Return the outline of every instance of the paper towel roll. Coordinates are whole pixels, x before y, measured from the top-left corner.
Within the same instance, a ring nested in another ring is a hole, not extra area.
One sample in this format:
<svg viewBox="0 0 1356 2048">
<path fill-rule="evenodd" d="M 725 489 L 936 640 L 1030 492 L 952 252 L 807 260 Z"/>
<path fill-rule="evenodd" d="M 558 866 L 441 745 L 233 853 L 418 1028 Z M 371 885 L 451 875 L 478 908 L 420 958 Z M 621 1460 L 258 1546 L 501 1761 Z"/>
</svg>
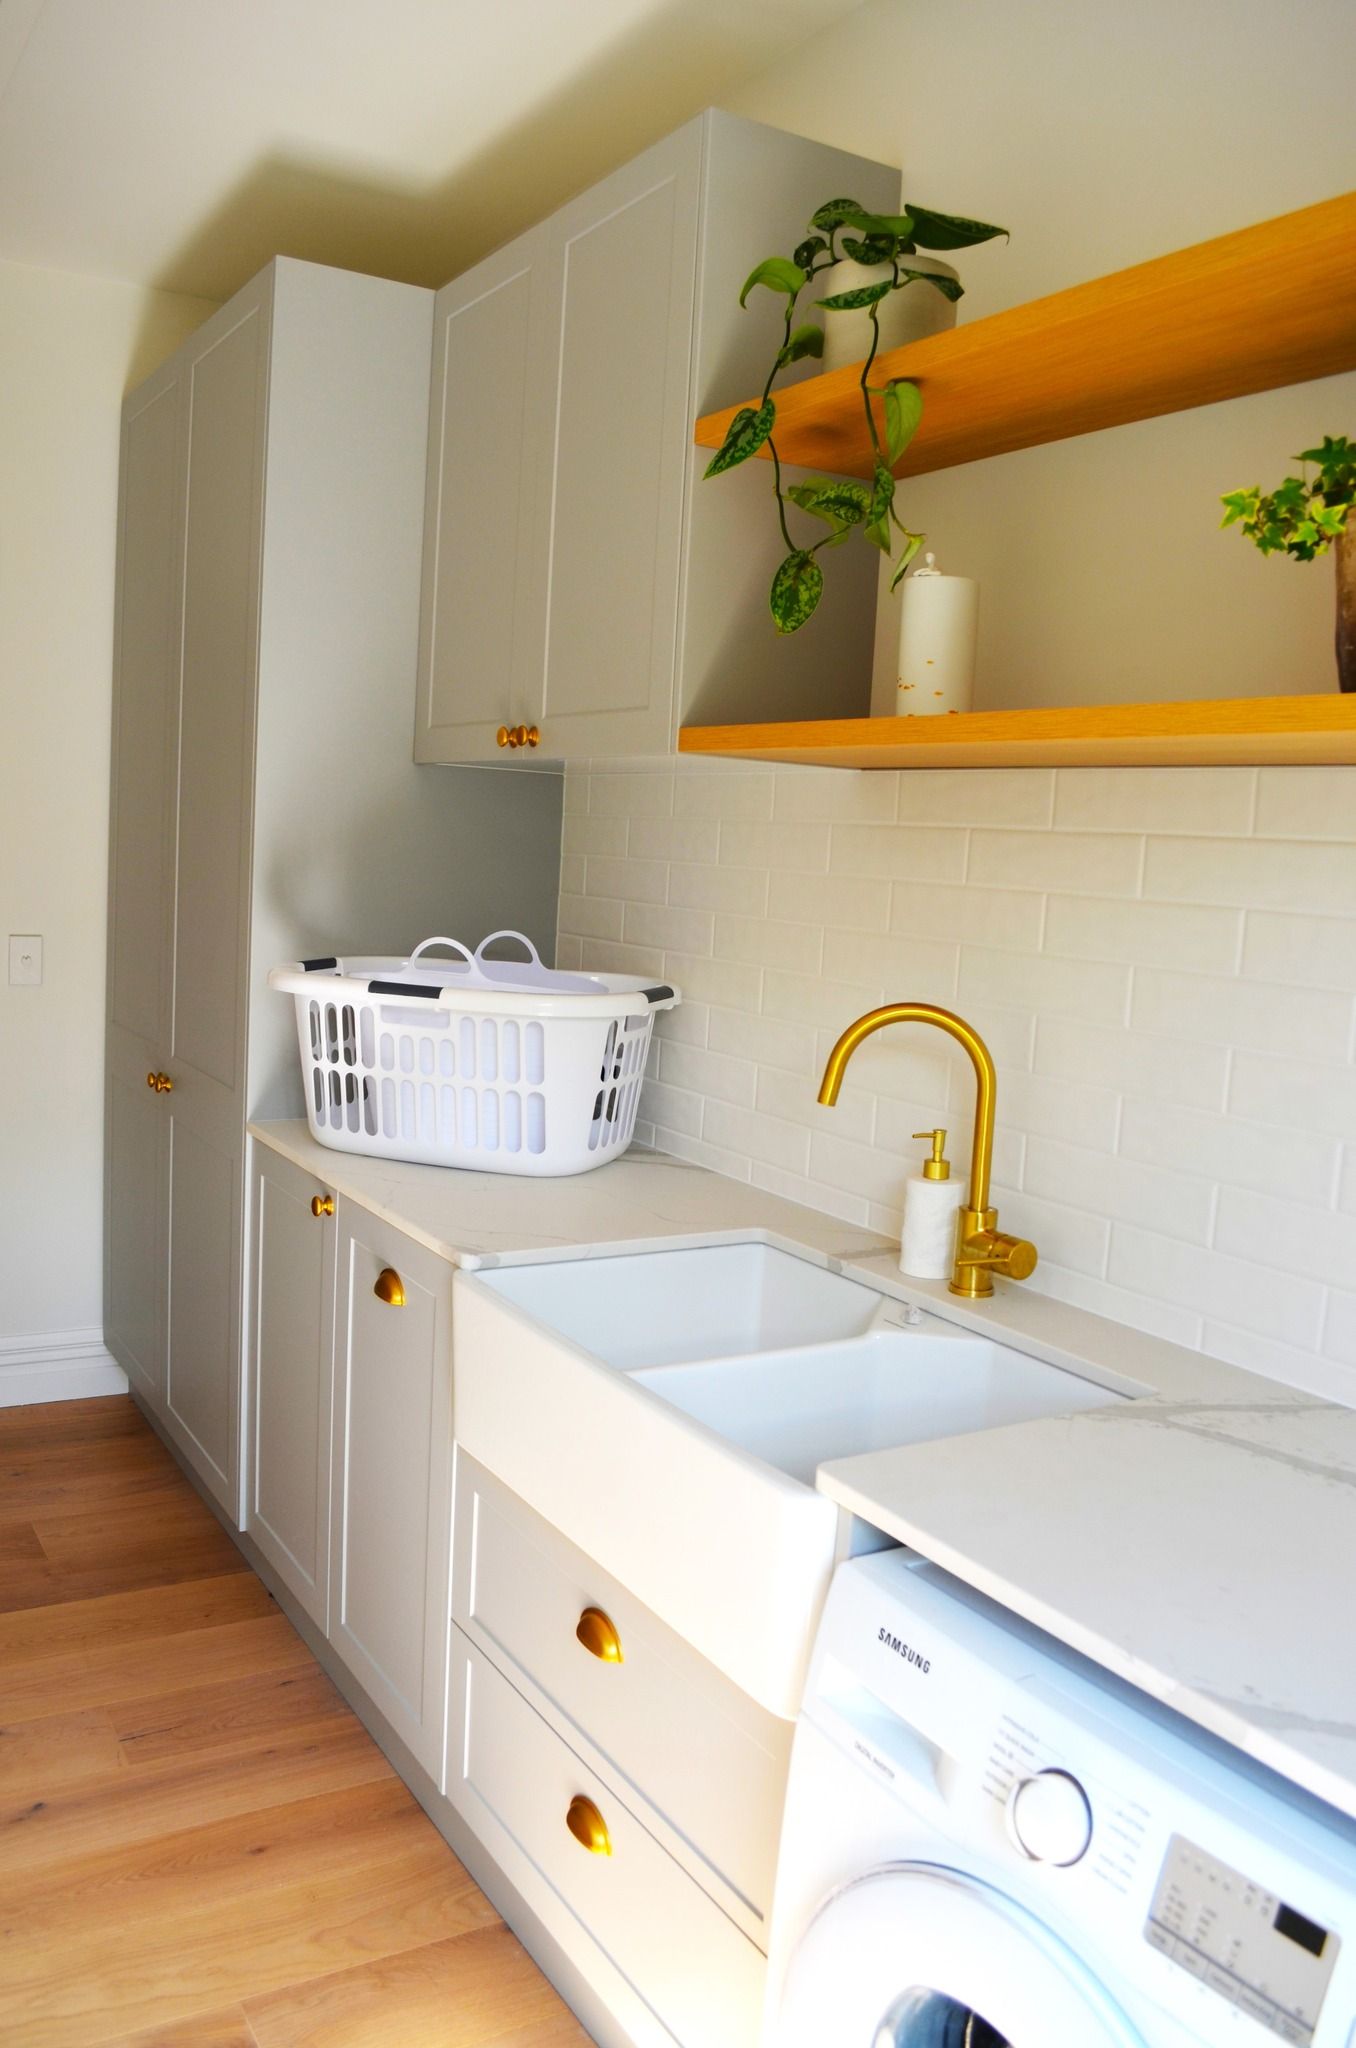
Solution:
<svg viewBox="0 0 1356 2048">
<path fill-rule="evenodd" d="M 900 1258 L 900 1271 L 918 1278 L 950 1278 L 954 1265 L 957 1213 L 962 1204 L 965 1190 L 962 1180 L 932 1180 L 920 1175 L 907 1178 Z"/>
</svg>

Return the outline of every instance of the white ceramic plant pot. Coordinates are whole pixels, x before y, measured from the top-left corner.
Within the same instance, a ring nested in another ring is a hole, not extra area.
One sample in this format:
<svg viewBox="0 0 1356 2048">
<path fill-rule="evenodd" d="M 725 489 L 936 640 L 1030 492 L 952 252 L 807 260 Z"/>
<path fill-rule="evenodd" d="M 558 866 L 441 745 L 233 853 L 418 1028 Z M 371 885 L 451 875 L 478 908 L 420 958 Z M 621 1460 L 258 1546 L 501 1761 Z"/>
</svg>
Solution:
<svg viewBox="0 0 1356 2048">
<path fill-rule="evenodd" d="M 956 324 L 956 304 L 926 282 L 914 281 L 888 295 L 877 305 L 881 352 L 945 331 Z M 864 361 L 871 345 L 871 323 L 868 309 L 824 312 L 825 337 L 823 369 L 835 369 Z M 815 277 L 816 299 L 835 295 L 889 278 L 892 266 L 885 264 L 867 266 L 846 258 Z M 902 266 L 957 279 L 956 269 L 932 256 L 921 253 L 901 259 Z"/>
</svg>

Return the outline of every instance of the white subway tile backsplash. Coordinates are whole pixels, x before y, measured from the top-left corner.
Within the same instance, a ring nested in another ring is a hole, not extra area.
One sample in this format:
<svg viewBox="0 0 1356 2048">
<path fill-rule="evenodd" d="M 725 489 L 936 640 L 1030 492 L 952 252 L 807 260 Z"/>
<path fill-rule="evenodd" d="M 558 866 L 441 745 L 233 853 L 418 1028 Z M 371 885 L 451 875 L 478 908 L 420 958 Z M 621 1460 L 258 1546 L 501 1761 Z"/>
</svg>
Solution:
<svg viewBox="0 0 1356 2048">
<path fill-rule="evenodd" d="M 800 824 L 752 822 L 726 819 L 719 826 L 719 857 L 722 865 L 774 871 L 785 870 L 827 873 L 829 865 L 830 827 L 826 824 Z"/>
<path fill-rule="evenodd" d="M 1259 836 L 1287 839 L 1330 839 L 1350 844 L 1356 834 L 1351 773 L 1342 766 L 1274 766 L 1260 769 L 1255 830 Z"/>
<path fill-rule="evenodd" d="M 987 887 L 1134 896 L 1138 891 L 1143 842 L 1134 836 L 977 830 L 972 833 L 966 880 Z"/>
<path fill-rule="evenodd" d="M 986 890 L 974 885 L 952 886 L 898 881 L 893 885 L 890 930 L 900 936 L 931 938 L 951 943 L 967 943 L 1029 951 L 1040 947 L 1046 899 L 1039 893 L 1022 893 L 1012 890 Z"/>
<path fill-rule="evenodd" d="M 1130 773 L 1116 768 L 1077 768 L 1058 770 L 1054 816 L 1057 828 L 1114 832 L 1246 835 L 1252 828 L 1255 777 L 1252 770 L 1220 771 L 1208 768 L 1144 768 Z"/>
<path fill-rule="evenodd" d="M 990 769 L 978 774 L 971 770 L 926 770 L 899 777 L 897 816 L 900 822 L 952 824 L 965 819 L 991 827 L 1048 827 L 1051 823 L 1055 781 L 1053 769 Z"/>
<path fill-rule="evenodd" d="M 1130 1289 L 1137 1287 L 1217 1321 L 1228 1321 L 1266 1337 L 1274 1337 L 1307 1350 L 1316 1350 L 1323 1306 L 1323 1290 L 1318 1284 L 1118 1222 L 1113 1225 L 1107 1278 Z"/>
<path fill-rule="evenodd" d="M 1249 910 L 1279 909 L 1350 916 L 1356 903 L 1356 841 L 1343 845 L 1304 844 L 1293 840 L 1222 840 L 1164 838 L 1148 840 L 1143 893 L 1146 897 L 1220 905 L 1233 905 Z"/>
<path fill-rule="evenodd" d="M 721 915 L 716 918 L 715 949 L 720 957 L 811 973 L 818 972 L 823 960 L 825 934 L 822 925 L 789 923 L 754 917 Z"/>
<path fill-rule="evenodd" d="M 1209 1241 L 1215 1198 L 1214 1184 L 1208 1180 L 1032 1134 L 1027 1137 L 1022 1185 L 1024 1192 L 1078 1205 L 1090 1213 L 1135 1224 L 1203 1245 Z"/>
<path fill-rule="evenodd" d="M 1277 1120 L 1328 1137 L 1356 1144 L 1356 1066 L 1320 1065 L 1312 1061 L 1267 1057 L 1247 1051 L 1235 1055 L 1228 1099 L 1230 1109 L 1243 1117 L 1275 1116 Z"/>
<path fill-rule="evenodd" d="M 1039 1017 L 1048 1013 L 1077 1016 L 1093 1022 L 1122 1022 L 1130 989 L 1130 970 L 1120 964 L 1070 960 L 1043 954 L 1027 954 L 966 946 L 961 951 L 958 991 L 962 1004 L 971 997 L 1030 1010 Z"/>
<path fill-rule="evenodd" d="M 903 1027 L 874 1034 L 855 1055 L 835 1111 L 814 1102 L 826 1055 L 845 1025 L 881 1000 L 931 1000 L 961 1011 L 989 1041 L 1000 1073 L 994 1171 L 1005 1226 L 1033 1234 L 1042 1254 L 1032 1287 L 1339 1399 L 1356 1400 L 1356 768 L 862 773 L 662 760 L 567 771 L 559 962 L 676 981 L 686 1000 L 660 1020 L 638 1130 L 686 1158 L 894 1235 L 905 1181 L 924 1150 L 911 1133 L 944 1122 L 956 1176 L 967 1174 L 975 1089 L 968 1059 L 938 1033 Z"/>
<path fill-rule="evenodd" d="M 1036 1020 L 1035 1071 L 1061 1083 L 1082 1081 L 1104 1087 L 1126 1096 L 1139 1096 L 1206 1109 L 1223 1110 L 1230 1055 L 1225 1047 L 1043 1014 Z"/>
<path fill-rule="evenodd" d="M 1331 992 L 1252 984 L 1228 977 L 1140 968 L 1135 975 L 1129 1022 L 1138 1031 L 1188 1034 L 1217 1044 L 1275 1053 L 1294 1059 L 1345 1059 L 1351 1036 L 1353 1003 L 1350 997 Z"/>
<path fill-rule="evenodd" d="M 1336 988 L 1356 993 L 1356 903 L 1352 904 L 1349 917 L 1335 918 L 1261 911 L 1246 912 L 1241 973 L 1246 978 L 1301 986 Z"/>
<path fill-rule="evenodd" d="M 1117 1149 L 1126 1157 L 1200 1173 L 1225 1185 L 1276 1192 L 1303 1202 L 1325 1204 L 1329 1198 L 1337 1161 L 1337 1143 L 1310 1132 L 1141 1099 L 1125 1100 Z"/>
<path fill-rule="evenodd" d="M 738 869 L 720 866 L 673 864 L 669 868 L 668 902 L 672 905 L 727 911 L 761 919 L 766 913 L 769 876 L 754 869 Z"/>
<path fill-rule="evenodd" d="M 1053 954 L 1218 973 L 1232 972 L 1238 962 L 1243 924 L 1241 911 L 1123 899 L 1053 895 L 1048 899 L 1043 944 Z"/>
<path fill-rule="evenodd" d="M 824 875 L 777 872 L 769 878 L 768 915 L 784 920 L 820 923 L 826 928 L 884 931 L 889 921 L 890 889 L 886 880 L 864 880 L 842 875 Z"/>
<path fill-rule="evenodd" d="M 831 828 L 830 873 L 850 877 L 877 877 L 905 881 L 961 882 L 965 872 L 967 835 L 962 831 L 918 825 L 880 825 L 836 824 Z"/>
</svg>

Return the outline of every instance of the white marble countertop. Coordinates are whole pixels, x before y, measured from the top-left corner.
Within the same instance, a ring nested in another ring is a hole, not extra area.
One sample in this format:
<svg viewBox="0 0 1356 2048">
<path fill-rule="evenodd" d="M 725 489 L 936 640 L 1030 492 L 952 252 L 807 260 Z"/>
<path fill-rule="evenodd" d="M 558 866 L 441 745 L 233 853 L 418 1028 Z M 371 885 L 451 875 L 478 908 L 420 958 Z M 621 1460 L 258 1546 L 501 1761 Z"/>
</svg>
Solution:
<svg viewBox="0 0 1356 2048">
<path fill-rule="evenodd" d="M 1356 1557 L 1356 1412 L 1003 1282 L 989 1302 L 962 1304 L 939 1282 L 906 1280 L 897 1269 L 897 1248 L 872 1234 L 693 1165 L 637 1150 L 584 1176 L 538 1180 L 372 1160 L 321 1148 L 299 1121 L 251 1126 L 254 1137 L 454 1263 L 481 1266 L 663 1247 L 678 1241 L 764 1240 L 800 1252 L 1023 1351 L 1144 1397 L 1081 1413 L 840 1460 L 821 1466 L 817 1484 L 832 1499 L 1332 1805 L 1356 1818 L 1356 1631 L 1351 1624 Z"/>
</svg>

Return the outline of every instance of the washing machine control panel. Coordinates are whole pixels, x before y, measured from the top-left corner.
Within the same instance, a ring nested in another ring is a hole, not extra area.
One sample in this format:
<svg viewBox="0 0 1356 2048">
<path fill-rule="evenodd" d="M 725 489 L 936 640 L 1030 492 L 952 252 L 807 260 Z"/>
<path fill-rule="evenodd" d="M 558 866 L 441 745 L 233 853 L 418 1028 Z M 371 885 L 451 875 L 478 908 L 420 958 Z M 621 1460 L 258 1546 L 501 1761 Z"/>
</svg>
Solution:
<svg viewBox="0 0 1356 2048">
<path fill-rule="evenodd" d="M 1170 1838 L 1143 1933 L 1149 1944 L 1284 2041 L 1305 2048 L 1313 2041 L 1322 2004 L 1341 1947 L 1338 1934 L 1313 1922 L 1272 1893 L 1178 1833 Z"/>
</svg>

